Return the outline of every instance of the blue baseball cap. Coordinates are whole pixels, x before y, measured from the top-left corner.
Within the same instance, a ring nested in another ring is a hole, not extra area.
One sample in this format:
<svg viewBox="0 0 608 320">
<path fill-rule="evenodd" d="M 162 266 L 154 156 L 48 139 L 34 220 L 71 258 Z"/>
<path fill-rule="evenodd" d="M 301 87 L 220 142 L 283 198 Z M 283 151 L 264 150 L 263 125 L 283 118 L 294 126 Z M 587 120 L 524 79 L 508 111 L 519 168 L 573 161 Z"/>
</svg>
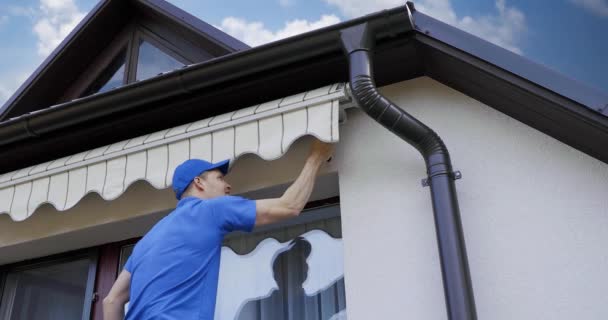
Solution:
<svg viewBox="0 0 608 320">
<path fill-rule="evenodd" d="M 207 171 L 218 169 L 225 175 L 228 171 L 229 165 L 229 160 L 221 161 L 217 163 L 212 163 L 199 159 L 190 159 L 181 164 L 175 169 L 172 181 L 172 186 L 177 199 L 180 200 L 182 195 L 194 179 L 198 176 Z"/>
</svg>

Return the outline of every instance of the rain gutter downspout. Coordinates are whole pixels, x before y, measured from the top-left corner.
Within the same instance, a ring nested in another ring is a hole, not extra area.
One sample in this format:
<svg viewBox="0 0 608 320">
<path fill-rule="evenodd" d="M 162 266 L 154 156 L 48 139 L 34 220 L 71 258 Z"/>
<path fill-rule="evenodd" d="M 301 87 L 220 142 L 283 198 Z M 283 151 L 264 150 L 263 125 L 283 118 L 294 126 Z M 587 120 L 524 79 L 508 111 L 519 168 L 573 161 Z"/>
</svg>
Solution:
<svg viewBox="0 0 608 320">
<path fill-rule="evenodd" d="M 341 30 L 342 46 L 348 58 L 350 73 L 349 80 L 353 97 L 362 110 L 379 123 L 417 149 L 425 159 L 428 177 L 427 181 L 431 191 L 437 239 L 439 249 L 443 282 L 448 319 L 453 320 L 476 320 L 476 314 L 474 300 L 454 180 L 455 176 L 447 148 L 439 136 L 430 128 L 401 109 L 378 92 L 373 77 L 371 58 L 374 38 L 367 22 Z"/>
</svg>

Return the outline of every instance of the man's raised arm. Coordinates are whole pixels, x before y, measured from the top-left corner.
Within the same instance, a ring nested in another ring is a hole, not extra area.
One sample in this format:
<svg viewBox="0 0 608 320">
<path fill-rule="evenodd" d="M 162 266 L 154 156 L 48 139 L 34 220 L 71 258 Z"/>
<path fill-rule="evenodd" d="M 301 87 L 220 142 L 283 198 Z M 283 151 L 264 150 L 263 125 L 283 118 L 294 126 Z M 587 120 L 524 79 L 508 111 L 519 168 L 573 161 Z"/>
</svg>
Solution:
<svg viewBox="0 0 608 320">
<path fill-rule="evenodd" d="M 258 226 L 273 223 L 288 218 L 298 216 L 308 201 L 314 186 L 316 176 L 322 164 L 326 162 L 331 157 L 333 150 L 333 145 L 325 143 L 315 139 L 311 146 L 310 153 L 300 174 L 291 186 L 285 192 L 280 198 L 256 200 L 256 220 L 255 225 Z"/>
</svg>

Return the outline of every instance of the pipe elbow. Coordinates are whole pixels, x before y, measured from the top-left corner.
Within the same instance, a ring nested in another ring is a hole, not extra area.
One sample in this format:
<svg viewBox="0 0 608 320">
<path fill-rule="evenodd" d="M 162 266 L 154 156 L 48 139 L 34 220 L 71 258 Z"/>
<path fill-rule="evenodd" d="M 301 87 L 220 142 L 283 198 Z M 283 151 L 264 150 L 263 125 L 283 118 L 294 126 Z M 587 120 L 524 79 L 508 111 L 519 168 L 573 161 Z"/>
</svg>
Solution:
<svg viewBox="0 0 608 320">
<path fill-rule="evenodd" d="M 373 67 L 369 50 L 363 48 L 359 50 L 351 47 L 348 55 L 350 68 L 350 85 L 353 98 L 362 110 L 375 120 L 417 149 L 423 156 L 427 162 L 429 168 L 442 168 L 437 170 L 441 172 L 451 172 L 451 163 L 447 147 L 436 132 L 383 96 L 377 89 L 372 74 Z"/>
</svg>

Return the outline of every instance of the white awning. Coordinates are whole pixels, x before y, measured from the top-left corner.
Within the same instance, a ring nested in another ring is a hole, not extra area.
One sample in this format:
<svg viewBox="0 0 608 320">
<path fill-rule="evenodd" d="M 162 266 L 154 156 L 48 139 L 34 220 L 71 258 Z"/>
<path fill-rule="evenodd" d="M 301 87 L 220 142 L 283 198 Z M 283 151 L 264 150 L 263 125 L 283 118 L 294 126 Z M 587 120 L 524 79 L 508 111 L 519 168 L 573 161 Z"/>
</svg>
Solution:
<svg viewBox="0 0 608 320">
<path fill-rule="evenodd" d="M 321 88 L 161 131 L 127 140 L 8 173 L 0 176 L 0 214 L 7 213 L 16 221 L 26 220 L 41 204 L 49 203 L 61 211 L 71 208 L 88 193 L 95 192 L 107 201 L 119 197 L 134 181 L 145 180 L 158 189 L 170 187 L 174 168 L 180 163 L 191 158 L 199 158 L 214 162 L 226 159 L 234 159 L 244 154 L 253 153 L 266 160 L 273 160 L 282 156 L 294 141 L 305 135 L 313 135 L 326 142 L 338 142 L 339 101 L 347 98 L 343 83 Z"/>
</svg>

